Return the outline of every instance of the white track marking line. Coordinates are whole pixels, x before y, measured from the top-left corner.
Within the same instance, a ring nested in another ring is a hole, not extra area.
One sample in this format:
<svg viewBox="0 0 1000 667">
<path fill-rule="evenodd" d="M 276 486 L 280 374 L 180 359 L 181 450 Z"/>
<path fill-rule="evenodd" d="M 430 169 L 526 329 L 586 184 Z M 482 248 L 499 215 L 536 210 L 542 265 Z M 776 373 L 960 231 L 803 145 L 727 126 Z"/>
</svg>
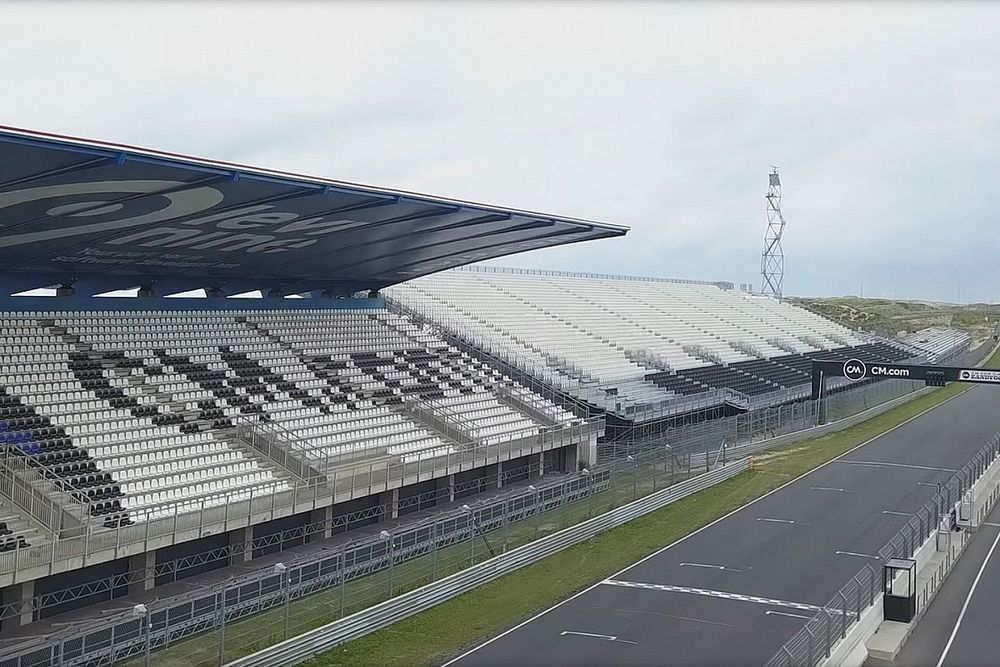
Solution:
<svg viewBox="0 0 1000 667">
<path fill-rule="evenodd" d="M 861 553 L 849 551 L 843 551 L 839 550 L 834 553 L 840 555 L 852 556 L 865 558 L 878 560 L 882 560 L 880 556 Z"/>
<path fill-rule="evenodd" d="M 759 521 L 776 523 L 793 524 L 799 524 L 801 523 L 794 520 L 783 519 L 769 518 L 760 517 L 755 520 Z M 800 525 L 806 525 L 805 523 Z"/>
<path fill-rule="evenodd" d="M 677 615 L 663 612 L 640 609 L 613 607 L 609 607 L 598 605 L 590 605 L 591 609 L 605 610 L 618 613 L 629 613 L 654 616 L 706 624 L 725 627 L 736 627 L 734 624 L 711 620 Z"/>
<path fill-rule="evenodd" d="M 986 522 L 984 522 L 979 525 L 984 526 L 986 526 L 1000 528 L 1000 523 Z"/>
<path fill-rule="evenodd" d="M 678 565 L 681 567 L 695 567 L 700 568 L 713 569 L 722 571 L 741 572 L 742 570 L 719 565 L 697 563 L 683 562 Z"/>
<path fill-rule="evenodd" d="M 809 616 L 791 613 L 786 612 L 782 612 L 771 610 L 765 611 L 765 615 L 773 615 L 796 618 L 799 619 L 811 620 L 814 616 Z"/>
<path fill-rule="evenodd" d="M 907 464 L 887 462 L 869 461 L 841 460 L 840 462 L 845 464 L 878 467 L 894 467 L 910 469 L 957 473 L 956 469 L 938 467 Z"/>
<path fill-rule="evenodd" d="M 888 510 L 882 510 L 882 514 L 902 516 L 910 517 L 917 516 L 912 513 L 896 511 Z"/>
<path fill-rule="evenodd" d="M 596 638 L 608 641 L 631 644 L 635 645 L 638 642 L 621 639 L 616 636 L 584 632 L 576 631 L 564 631 L 559 634 L 563 636 L 569 635 Z"/>
<path fill-rule="evenodd" d="M 611 575 L 612 578 L 620 575 L 648 560 L 653 558 L 722 521 L 797 482 L 809 475 L 829 465 L 838 461 L 840 457 L 845 456 L 869 444 L 965 394 L 967 390 L 954 395 L 935 405 L 931 406 L 911 417 L 845 452 L 838 457 L 819 465 L 757 498 L 754 499 L 654 552 Z M 448 667 L 486 646 L 500 639 L 569 602 L 599 587 L 604 582 L 597 582 L 487 640 L 442 664 L 441 667 Z"/>
<path fill-rule="evenodd" d="M 607 585 L 657 591 L 690 594 L 742 602 L 749 602 L 757 604 L 790 608 L 804 611 L 817 612 L 823 610 L 820 606 L 797 602 L 780 600 L 723 591 L 671 585 L 609 579 L 601 583 Z M 835 609 L 836 613 L 840 613 L 840 609 Z"/>
<path fill-rule="evenodd" d="M 991 557 L 1000 541 L 1000 533 L 998 533 L 991 546 L 974 580 L 967 596 L 965 600 L 950 636 L 937 663 L 937 667 L 942 667 L 943 664 L 959 630 L 969 605 L 979 583 Z"/>
<path fill-rule="evenodd" d="M 812 490 L 819 491 L 826 491 L 842 493 L 851 493 L 842 488 L 814 486 L 809 488 Z"/>
</svg>

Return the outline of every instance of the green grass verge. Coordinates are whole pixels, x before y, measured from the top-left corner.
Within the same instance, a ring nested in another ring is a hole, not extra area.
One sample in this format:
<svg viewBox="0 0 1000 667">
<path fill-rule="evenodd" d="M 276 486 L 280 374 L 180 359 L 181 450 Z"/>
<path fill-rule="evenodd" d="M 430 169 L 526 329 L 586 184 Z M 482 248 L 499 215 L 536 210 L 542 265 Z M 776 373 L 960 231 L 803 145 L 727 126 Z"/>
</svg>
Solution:
<svg viewBox="0 0 1000 667">
<path fill-rule="evenodd" d="M 804 441 L 759 457 L 754 468 L 729 480 L 550 557 L 419 614 L 326 653 L 306 663 L 308 667 L 405 666 L 439 664 L 443 660 L 499 632 L 610 575 L 775 488 L 828 461 L 916 415 L 968 389 L 962 385 L 952 385 L 924 395 L 844 431 Z M 999 354 L 991 359 L 991 366 L 998 360 Z"/>
</svg>

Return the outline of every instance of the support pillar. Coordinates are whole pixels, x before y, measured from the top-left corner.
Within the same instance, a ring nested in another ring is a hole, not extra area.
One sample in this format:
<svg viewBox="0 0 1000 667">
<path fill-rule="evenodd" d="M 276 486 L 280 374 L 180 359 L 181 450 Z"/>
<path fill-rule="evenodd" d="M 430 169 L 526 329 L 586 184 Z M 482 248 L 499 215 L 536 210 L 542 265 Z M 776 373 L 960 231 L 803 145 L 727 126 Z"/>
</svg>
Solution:
<svg viewBox="0 0 1000 667">
<path fill-rule="evenodd" d="M 314 509 L 310 514 L 310 524 L 314 525 L 322 522 L 324 526 L 322 531 L 316 531 L 311 533 L 307 538 L 308 543 L 331 537 L 332 533 L 333 505 Z"/>
<path fill-rule="evenodd" d="M 438 502 L 443 501 L 449 503 L 455 501 L 455 487 L 454 483 L 455 477 L 454 473 L 437 479 L 436 480 L 436 487 Z M 442 491 L 447 489 L 447 495 Z"/>
<path fill-rule="evenodd" d="M 150 590 L 155 586 L 155 576 L 156 550 L 135 554 L 129 557 L 128 566 L 129 572 L 142 572 L 142 579 L 137 574 L 135 580 L 129 583 L 128 589 L 128 593 L 132 594 Z"/>
<path fill-rule="evenodd" d="M 383 522 L 398 519 L 398 513 L 399 489 L 395 488 L 379 494 L 378 499 L 379 504 L 388 508 L 381 515 L 378 522 Z"/>
<path fill-rule="evenodd" d="M 529 456 L 529 477 L 537 476 L 540 477 L 544 475 L 544 453 L 541 452 L 537 454 Z"/>
<path fill-rule="evenodd" d="M 586 440 L 581 442 L 574 446 L 569 446 L 567 450 L 576 450 L 575 456 L 577 465 L 574 467 L 567 466 L 567 471 L 572 471 L 580 469 L 582 467 L 590 468 L 597 464 L 597 434 L 591 434 Z"/>
<path fill-rule="evenodd" d="M 496 488 L 501 487 L 501 464 L 499 463 L 487 465 L 483 469 L 482 480 L 481 485 L 484 490 L 491 487 L 494 483 L 490 481 L 495 479 Z"/>
<path fill-rule="evenodd" d="M 579 471 L 581 467 L 580 450 L 583 449 L 583 443 L 573 445 L 569 445 L 561 448 L 563 455 L 564 467 L 563 472 L 571 473 Z"/>
<path fill-rule="evenodd" d="M 246 526 L 248 527 L 233 530 L 229 532 L 229 543 L 233 546 L 240 544 L 242 545 L 242 553 L 234 553 L 232 559 L 232 563 L 246 562 L 252 560 L 253 542 L 253 526 Z"/>
<path fill-rule="evenodd" d="M 29 580 L 16 585 L 20 590 L 19 598 L 21 603 L 21 609 L 19 617 L 19 625 L 24 626 L 33 622 L 33 616 L 34 580 Z"/>
</svg>

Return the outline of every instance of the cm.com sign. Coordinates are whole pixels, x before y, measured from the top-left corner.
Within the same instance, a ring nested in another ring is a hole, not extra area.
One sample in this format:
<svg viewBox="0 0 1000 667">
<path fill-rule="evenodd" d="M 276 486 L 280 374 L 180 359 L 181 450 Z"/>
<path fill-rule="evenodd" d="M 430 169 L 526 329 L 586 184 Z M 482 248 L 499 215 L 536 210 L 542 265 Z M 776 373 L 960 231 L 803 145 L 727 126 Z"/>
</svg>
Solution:
<svg viewBox="0 0 1000 667">
<path fill-rule="evenodd" d="M 864 362 L 858 359 L 851 359 L 843 363 L 843 376 L 852 381 L 859 381 L 864 379 L 869 376 L 876 377 L 887 377 L 908 378 L 911 374 L 911 369 L 884 365 L 874 364 L 869 366 Z"/>
</svg>

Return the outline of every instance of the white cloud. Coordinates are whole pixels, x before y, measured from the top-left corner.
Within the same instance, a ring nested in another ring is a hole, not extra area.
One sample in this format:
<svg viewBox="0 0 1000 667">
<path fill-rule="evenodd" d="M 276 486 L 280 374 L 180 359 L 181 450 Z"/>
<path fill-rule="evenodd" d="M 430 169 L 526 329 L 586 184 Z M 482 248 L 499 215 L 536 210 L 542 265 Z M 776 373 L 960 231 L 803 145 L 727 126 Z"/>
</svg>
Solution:
<svg viewBox="0 0 1000 667">
<path fill-rule="evenodd" d="M 1000 42 L 994 37 L 1000 9 L 990 4 L 656 3 L 149 3 L 5 3 L 0 12 L 6 30 L 0 56 L 6 64 L 2 123 L 111 140 L 320 175 L 628 224 L 634 229 L 625 240 L 573 245 L 502 260 L 510 264 L 758 282 L 767 165 L 780 164 L 786 191 L 788 290 L 803 293 L 856 293 L 860 276 L 896 294 L 949 299 L 960 281 L 968 298 L 997 299 L 994 174 L 1000 171 Z"/>
</svg>

